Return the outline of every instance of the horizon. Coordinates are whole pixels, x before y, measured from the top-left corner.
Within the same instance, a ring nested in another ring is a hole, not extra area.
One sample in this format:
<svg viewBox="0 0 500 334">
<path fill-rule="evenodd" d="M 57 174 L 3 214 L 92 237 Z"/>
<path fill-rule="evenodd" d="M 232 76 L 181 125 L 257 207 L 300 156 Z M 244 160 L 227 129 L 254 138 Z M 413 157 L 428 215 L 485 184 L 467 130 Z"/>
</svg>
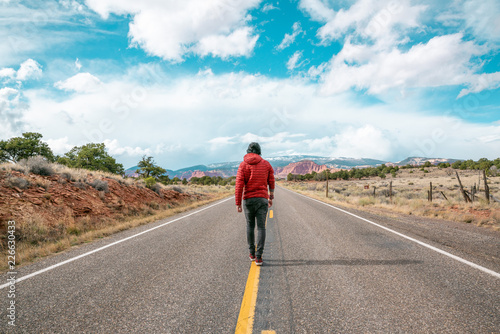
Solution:
<svg viewBox="0 0 500 334">
<path fill-rule="evenodd" d="M 157 164 L 175 170 L 197 165 L 207 165 L 242 160 L 249 142 L 260 141 L 265 157 L 300 155 L 361 158 L 395 162 L 411 157 L 465 157 L 476 161 L 483 157 L 492 160 L 500 156 L 500 2 L 465 0 L 439 2 L 416 0 L 398 2 L 352 0 L 335 3 L 325 0 L 267 1 L 187 0 L 180 6 L 153 1 L 70 0 L 26 1 L 0 0 L 0 36 L 6 42 L 0 53 L 0 141 L 19 136 L 24 132 L 40 132 L 55 154 L 63 155 L 73 147 L 93 142 L 105 143 L 109 153 L 125 166 L 134 166 L 144 155 L 153 156 Z"/>
<path fill-rule="evenodd" d="M 407 157 L 404 159 L 397 161 L 387 161 L 378 159 L 370 158 L 360 158 L 338 157 L 326 157 L 322 156 L 300 155 L 291 155 L 287 156 L 269 157 L 261 156 L 265 159 L 268 160 L 276 158 L 289 157 L 296 157 L 303 156 L 313 158 L 329 159 L 334 160 L 340 159 L 367 160 L 372 160 L 379 161 L 383 164 L 388 163 L 398 164 L 405 160 L 410 159 L 436 160 L 462 161 L 470 160 L 468 159 L 460 159 L 436 157 L 432 158 L 426 157 Z M 213 165 L 223 164 L 230 163 L 238 163 L 244 160 L 243 159 L 240 161 L 236 160 L 232 161 L 222 161 L 211 163 L 203 164 L 203 163 L 181 167 L 182 168 L 172 169 L 167 166 L 163 166 L 159 164 L 156 164 L 170 171 L 176 172 L 185 169 L 189 169 L 193 167 L 202 166 L 209 168 Z M 134 165 L 129 167 L 124 166 L 125 171 L 135 169 L 138 165 Z M 306 158 L 295 161 L 291 161 L 290 164 L 295 162 L 299 162 L 311 159 Z M 489 160 L 494 160 L 493 158 Z M 322 165 L 317 163 L 315 164 Z"/>
</svg>

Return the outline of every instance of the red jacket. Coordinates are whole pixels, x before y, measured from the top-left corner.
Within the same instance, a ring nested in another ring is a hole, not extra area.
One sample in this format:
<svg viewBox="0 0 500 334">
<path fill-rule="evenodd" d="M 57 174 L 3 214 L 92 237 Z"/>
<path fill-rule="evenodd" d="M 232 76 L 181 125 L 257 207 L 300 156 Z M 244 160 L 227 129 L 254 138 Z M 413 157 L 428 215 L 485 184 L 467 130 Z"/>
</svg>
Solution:
<svg viewBox="0 0 500 334">
<path fill-rule="evenodd" d="M 275 186 L 274 171 L 269 162 L 263 159 L 260 155 L 253 153 L 249 153 L 244 156 L 244 160 L 240 165 L 237 173 L 236 180 L 235 195 L 236 205 L 241 205 L 243 195 L 243 199 L 258 197 L 269 199 L 268 190 L 268 185 L 270 190 L 274 190 Z"/>
</svg>

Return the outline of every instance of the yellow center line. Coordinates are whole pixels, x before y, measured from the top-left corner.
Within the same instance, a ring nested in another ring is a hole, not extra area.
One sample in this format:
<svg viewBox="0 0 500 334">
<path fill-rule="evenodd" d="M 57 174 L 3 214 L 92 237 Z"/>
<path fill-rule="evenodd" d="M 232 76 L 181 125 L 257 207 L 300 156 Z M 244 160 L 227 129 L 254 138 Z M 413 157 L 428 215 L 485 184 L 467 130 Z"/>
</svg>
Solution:
<svg viewBox="0 0 500 334">
<path fill-rule="evenodd" d="M 245 290 L 236 327 L 235 334 L 251 334 L 253 331 L 254 318 L 255 314 L 255 309 L 258 291 L 260 272 L 261 267 L 256 265 L 254 261 L 251 264 L 251 265 L 245 288 Z M 273 218 L 273 210 L 269 210 L 269 218 Z M 276 332 L 273 331 L 262 331 L 262 333 L 272 334 Z M 267 217 L 266 219 L 266 227 L 267 225 Z"/>
<path fill-rule="evenodd" d="M 254 320 L 255 308 L 258 290 L 258 285 L 260 273 L 260 266 L 258 266 L 252 261 L 245 289 L 237 324 L 235 334 L 248 334 L 252 333 Z"/>
</svg>

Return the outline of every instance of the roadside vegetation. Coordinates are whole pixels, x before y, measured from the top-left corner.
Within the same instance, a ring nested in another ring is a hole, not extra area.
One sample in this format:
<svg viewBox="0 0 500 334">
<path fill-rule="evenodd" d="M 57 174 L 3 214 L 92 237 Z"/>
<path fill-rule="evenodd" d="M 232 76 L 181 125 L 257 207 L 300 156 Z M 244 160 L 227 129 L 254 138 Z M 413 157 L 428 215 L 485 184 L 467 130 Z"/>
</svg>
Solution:
<svg viewBox="0 0 500 334">
<path fill-rule="evenodd" d="M 74 148 L 62 156 L 55 156 L 46 143 L 41 140 L 42 136 L 36 133 L 24 133 L 22 137 L 13 138 L 0 142 L 0 252 L 7 257 L 7 222 L 13 219 L 16 223 L 16 265 L 22 265 L 42 257 L 127 229 L 168 217 L 226 197 L 235 191 L 229 180 L 214 178 L 200 178 L 191 182 L 165 178 L 165 170 L 156 165 L 152 157 L 144 157 L 139 164 L 139 178 L 125 177 L 123 166 L 108 154 L 104 144 L 89 144 Z M 0 271 L 6 270 L 6 262 L 0 265 Z"/>
<path fill-rule="evenodd" d="M 323 182 L 319 176 L 305 177 L 301 180 L 292 178 L 280 181 L 280 185 L 326 202 L 339 205 L 391 216 L 404 215 L 413 215 L 437 218 L 468 223 L 500 230 L 500 204 L 496 200 L 500 199 L 500 177 L 497 172 L 498 159 L 485 163 L 485 159 L 479 163 L 469 164 L 469 168 L 460 168 L 462 161 L 455 164 L 460 169 L 455 169 L 449 165 L 433 166 L 428 164 L 424 166 L 407 166 L 400 168 L 394 173 L 390 172 L 382 176 L 364 176 L 360 178 L 331 178 L 336 173 L 330 173 L 328 183 L 328 197 L 326 197 L 326 176 Z M 474 168 L 481 164 L 489 166 L 486 172 L 489 191 L 491 197 L 489 205 L 485 198 L 483 174 L 481 168 Z M 465 203 L 456 175 L 457 171 L 467 195 L 473 199 L 473 203 Z M 432 182 L 432 202 L 429 197 Z M 383 172 L 382 167 L 378 170 Z M 352 170 L 346 173 L 353 173 Z"/>
</svg>

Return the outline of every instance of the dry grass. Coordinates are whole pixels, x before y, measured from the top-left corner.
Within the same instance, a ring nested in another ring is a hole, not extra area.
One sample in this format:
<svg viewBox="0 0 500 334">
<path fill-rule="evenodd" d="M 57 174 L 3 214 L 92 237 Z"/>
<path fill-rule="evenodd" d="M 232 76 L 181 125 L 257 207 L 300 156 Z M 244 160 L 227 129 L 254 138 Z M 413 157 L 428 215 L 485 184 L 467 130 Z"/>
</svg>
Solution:
<svg viewBox="0 0 500 334">
<path fill-rule="evenodd" d="M 440 170 L 436 168 L 427 168 L 429 172 L 425 173 L 419 169 L 401 171 L 395 178 L 381 179 L 377 177 L 371 179 L 340 181 L 329 180 L 329 197 L 325 198 L 326 189 L 325 182 L 291 182 L 281 181 L 280 185 L 329 203 L 341 205 L 358 209 L 391 215 L 398 214 L 424 216 L 468 223 L 500 230 L 500 204 L 492 202 L 489 206 L 484 199 L 483 180 L 479 181 L 479 171 L 459 171 L 459 175 L 465 188 L 470 191 L 471 187 L 480 183 L 480 190 L 474 203 L 465 203 L 459 189 L 455 174 L 447 170 Z M 489 177 L 488 181 L 491 194 L 498 198 L 500 193 L 500 177 Z M 433 191 L 433 202 L 427 201 L 427 192 L 430 187 L 432 181 Z M 393 188 L 392 203 L 389 195 L 389 187 L 391 180 Z M 376 188 L 374 197 L 374 187 Z"/>
<path fill-rule="evenodd" d="M 208 200 L 186 202 L 176 207 L 162 207 L 149 203 L 149 209 L 141 213 L 136 213 L 140 216 L 119 216 L 114 219 L 92 219 L 88 217 L 74 218 L 69 214 L 61 222 L 47 222 L 41 215 L 33 214 L 22 224 L 18 224 L 16 234 L 20 236 L 16 244 L 16 262 L 18 266 L 27 264 L 46 256 L 66 250 L 73 246 L 85 243 L 111 235 L 115 233 L 159 220 L 196 208 L 221 199 L 231 194 L 233 190 L 219 191 L 211 191 L 211 189 L 204 189 L 210 195 Z M 7 264 L 3 263 L 0 267 L 1 272 L 7 270 Z M 189 186 L 185 186 L 187 191 L 192 191 Z"/>
</svg>

